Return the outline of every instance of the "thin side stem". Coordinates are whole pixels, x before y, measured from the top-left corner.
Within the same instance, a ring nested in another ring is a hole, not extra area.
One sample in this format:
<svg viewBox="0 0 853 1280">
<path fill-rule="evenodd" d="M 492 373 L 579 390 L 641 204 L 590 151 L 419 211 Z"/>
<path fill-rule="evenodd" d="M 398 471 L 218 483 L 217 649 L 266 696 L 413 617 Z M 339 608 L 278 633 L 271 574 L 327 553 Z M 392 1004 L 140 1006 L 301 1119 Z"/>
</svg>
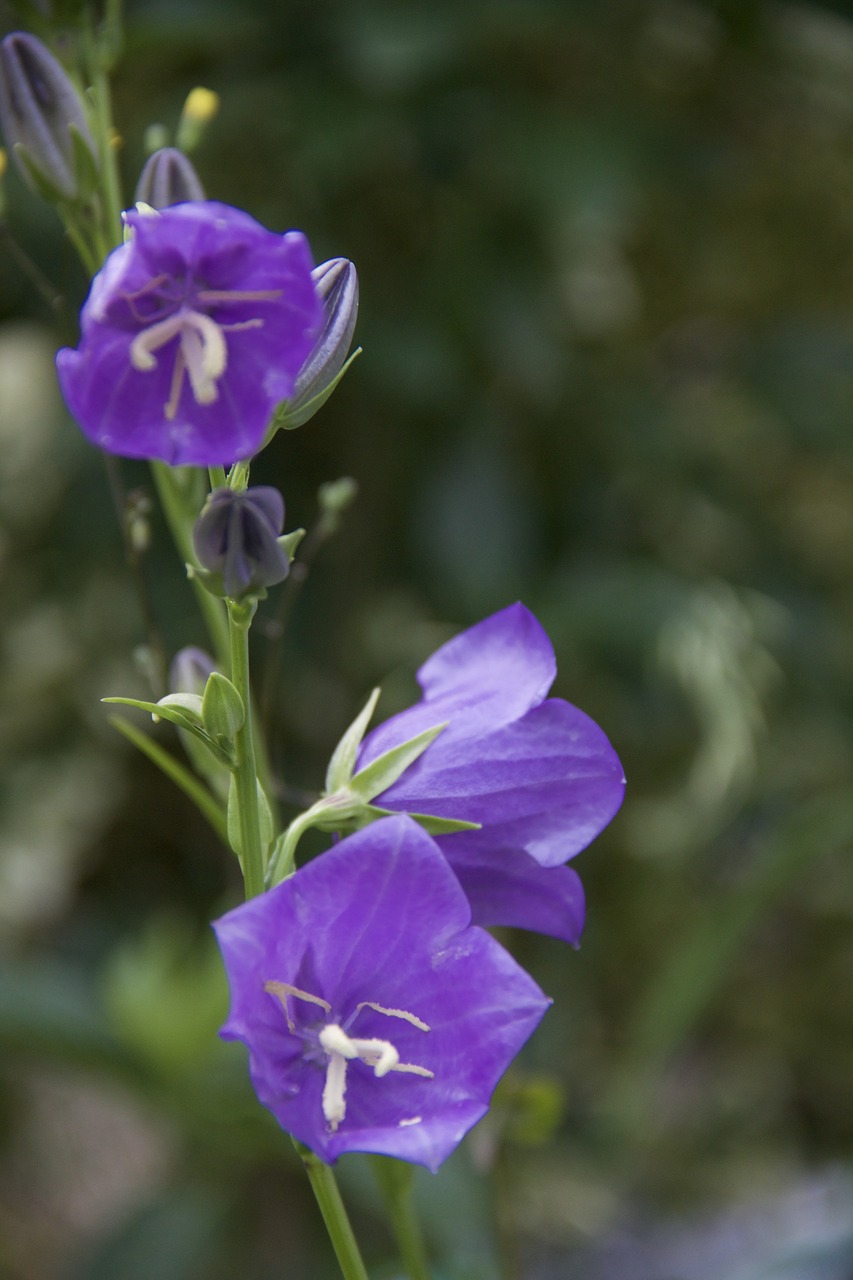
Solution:
<svg viewBox="0 0 853 1280">
<path fill-rule="evenodd" d="M 258 798 L 258 783 L 252 729 L 251 694 L 249 678 L 249 629 L 252 611 L 243 606 L 231 602 L 228 607 L 231 650 L 231 680 L 243 700 L 245 711 L 244 724 L 234 737 L 237 762 L 233 777 L 238 811 L 241 853 L 246 895 L 247 899 L 262 893 L 264 889 L 264 851 L 261 837 Z"/>
<path fill-rule="evenodd" d="M 92 100 L 94 105 L 94 129 L 102 166 L 102 192 L 105 208 L 105 217 L 102 229 L 108 251 L 122 243 L 122 202 L 113 133 L 111 101 L 108 77 L 103 65 L 103 60 L 92 31 L 87 29 L 85 39 Z"/>
<path fill-rule="evenodd" d="M 363 1261 L 331 1168 L 323 1163 L 315 1154 L 301 1144 L 294 1142 L 305 1167 L 335 1253 L 344 1280 L 370 1280 Z"/>
<path fill-rule="evenodd" d="M 413 1181 L 413 1168 L 389 1157 L 375 1156 L 371 1160 L 406 1273 L 410 1280 L 431 1280 L 429 1266 L 423 1236 L 412 1203 L 411 1192 Z"/>
<path fill-rule="evenodd" d="M 223 843 L 228 844 L 226 819 L 221 806 L 205 787 L 178 761 L 148 735 L 122 717 L 110 716 L 108 722 L 130 741 L 158 767 L 199 809 Z"/>
</svg>

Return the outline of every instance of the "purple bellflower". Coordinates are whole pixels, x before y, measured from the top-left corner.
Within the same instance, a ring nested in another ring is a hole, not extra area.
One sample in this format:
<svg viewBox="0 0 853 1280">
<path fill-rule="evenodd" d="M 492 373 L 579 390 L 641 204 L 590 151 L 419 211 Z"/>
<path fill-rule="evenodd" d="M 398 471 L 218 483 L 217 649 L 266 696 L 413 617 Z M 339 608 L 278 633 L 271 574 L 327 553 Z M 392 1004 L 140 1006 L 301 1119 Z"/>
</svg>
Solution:
<svg viewBox="0 0 853 1280">
<path fill-rule="evenodd" d="M 239 906 L 214 924 L 231 987 L 231 1010 L 220 1035 L 246 1043 L 255 1092 L 284 1128 L 330 1164 L 347 1150 L 385 1154 L 436 1169 L 486 1111 L 500 1076 L 540 1021 L 550 1001 L 514 959 L 487 932 L 472 926 L 469 902 L 432 839 L 410 818 L 394 815 L 353 834 L 270 891 Z"/>
<path fill-rule="evenodd" d="M 322 304 L 312 280 L 312 260 L 302 233 L 274 234 L 243 212 L 213 201 L 180 203 L 159 212 L 130 211 L 124 215 L 130 238 L 111 253 L 95 279 L 81 314 L 82 339 L 77 350 L 63 349 L 56 358 L 60 385 L 69 409 L 89 439 L 106 450 L 128 457 L 159 459 L 172 464 L 225 465 L 249 457 L 261 447 L 274 408 L 293 394 L 296 377 L 313 347 L 323 319 Z"/>
<path fill-rule="evenodd" d="M 285 508 L 282 493 L 270 486 L 253 486 L 241 492 L 227 487 L 216 489 L 208 497 L 193 529 L 193 543 L 200 565 L 215 577 L 225 596 L 240 600 L 250 594 L 265 595 L 266 588 L 284 580 L 289 570 L 289 557 L 278 540 L 283 530 Z"/>
<path fill-rule="evenodd" d="M 554 652 L 545 631 L 520 602 L 488 618 L 452 639 L 428 659 L 418 673 L 423 700 L 374 729 L 362 742 L 356 766 L 359 771 L 386 752 L 431 727 L 447 724 L 415 762 L 373 802 L 382 809 L 432 815 L 481 824 L 481 828 L 439 836 L 438 842 L 470 899 L 476 924 L 517 926 L 551 934 L 576 945 L 584 923 L 584 894 L 576 872 L 562 864 L 586 847 L 612 819 L 623 799 L 625 781 L 621 764 L 603 731 L 577 707 L 547 695 L 557 672 Z"/>
</svg>

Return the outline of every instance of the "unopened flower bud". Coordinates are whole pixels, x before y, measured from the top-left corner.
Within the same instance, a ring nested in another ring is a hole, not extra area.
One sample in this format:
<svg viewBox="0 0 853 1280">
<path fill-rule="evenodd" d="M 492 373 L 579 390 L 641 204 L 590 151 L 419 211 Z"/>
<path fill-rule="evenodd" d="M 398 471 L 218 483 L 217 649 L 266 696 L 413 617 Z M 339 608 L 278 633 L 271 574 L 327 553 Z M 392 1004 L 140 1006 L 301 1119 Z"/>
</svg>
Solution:
<svg viewBox="0 0 853 1280">
<path fill-rule="evenodd" d="M 322 301 L 324 313 L 323 324 L 315 346 L 303 365 L 297 377 L 293 396 L 285 406 L 281 425 L 288 429 L 300 426 L 310 418 L 331 394 L 345 363 L 352 340 L 358 312 L 359 290 L 357 273 L 354 264 L 345 258 L 336 258 L 319 265 L 311 273 L 316 289 Z"/>
<path fill-rule="evenodd" d="M 190 91 L 185 101 L 178 127 L 176 140 L 179 148 L 186 153 L 195 150 L 200 143 L 207 128 L 218 112 L 219 106 L 219 97 L 214 91 L 199 86 Z"/>
<path fill-rule="evenodd" d="M 97 153 L 85 116 L 82 100 L 64 69 L 41 41 L 26 32 L 14 32 L 0 42 L 0 120 L 6 141 L 27 184 L 49 199 L 75 200 L 91 189 L 98 167 Z"/>
<path fill-rule="evenodd" d="M 240 493 L 227 487 L 215 490 L 208 498 L 194 528 L 193 539 L 199 564 L 211 575 L 217 587 L 221 582 L 222 594 L 239 601 L 249 596 L 263 596 L 266 588 L 282 581 L 289 572 L 289 558 L 278 540 L 284 524 L 284 501 L 278 490 L 268 486 L 255 486 Z"/>
<path fill-rule="evenodd" d="M 152 154 L 145 163 L 135 190 L 134 203 L 143 203 L 157 210 L 187 201 L 204 200 L 206 196 L 198 175 L 188 158 L 177 148 L 163 147 Z"/>
<path fill-rule="evenodd" d="M 203 696 L 209 677 L 216 668 L 215 660 L 206 652 L 195 646 L 188 646 L 176 652 L 169 669 L 169 693 L 185 693 Z"/>
</svg>

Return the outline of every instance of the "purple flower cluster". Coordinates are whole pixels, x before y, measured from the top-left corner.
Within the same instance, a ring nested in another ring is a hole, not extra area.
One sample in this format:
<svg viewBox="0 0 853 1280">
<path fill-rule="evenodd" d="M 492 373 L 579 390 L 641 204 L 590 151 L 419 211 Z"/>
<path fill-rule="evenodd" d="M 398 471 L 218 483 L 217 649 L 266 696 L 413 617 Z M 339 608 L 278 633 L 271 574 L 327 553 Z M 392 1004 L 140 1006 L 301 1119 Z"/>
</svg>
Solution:
<svg viewBox="0 0 853 1280">
<path fill-rule="evenodd" d="M 532 929 L 578 944 L 586 910 L 580 879 L 566 863 L 596 837 L 620 807 L 625 787 L 621 764 L 602 730 L 577 707 L 548 695 L 556 675 L 555 653 L 545 632 L 526 608 L 517 603 L 464 632 L 437 651 L 418 672 L 423 698 L 361 739 L 373 701 L 344 738 L 330 765 L 327 795 L 300 817 L 276 846 L 284 873 L 293 866 L 289 838 L 302 822 L 348 834 L 327 853 L 215 923 L 231 987 L 231 1010 L 221 1035 L 246 1043 L 255 1091 L 285 1129 L 331 1163 L 348 1150 L 380 1153 L 437 1168 L 487 1109 L 496 1083 L 544 1014 L 549 999 L 484 927 L 504 924 Z M 165 208 L 125 214 L 128 241 L 109 256 L 83 308 L 81 346 L 58 353 L 59 380 L 69 407 L 90 440 L 118 454 L 202 467 L 251 458 L 274 425 L 299 426 L 326 400 L 344 371 L 358 306 L 358 282 L 353 265 L 340 258 L 315 269 L 302 234 L 273 235 L 240 210 L 208 201 L 168 202 L 182 192 L 173 157 L 162 156 L 146 178 Z M 287 574 L 282 495 L 264 487 L 213 492 L 195 526 L 195 553 L 212 586 L 233 601 L 260 594 Z"/>
<path fill-rule="evenodd" d="M 482 925 L 520 925 L 577 943 L 583 926 L 585 899 L 577 874 L 563 864 L 596 836 L 619 808 L 625 787 L 621 766 L 605 735 L 584 713 L 562 700 L 546 698 L 556 672 L 553 648 L 535 618 L 519 603 L 464 632 L 433 655 L 418 673 L 424 699 L 376 729 L 362 743 L 356 766 L 360 771 L 437 724 L 445 727 L 377 800 L 384 809 L 400 810 L 358 831 L 272 890 L 233 911 L 215 926 L 230 979 L 233 1007 L 222 1034 L 247 1044 L 254 1089 L 284 1127 L 329 1162 L 350 1149 L 382 1153 L 436 1168 L 486 1110 L 498 1079 L 540 1019 L 549 1001 Z M 426 814 L 479 825 L 433 839 L 409 816 Z"/>
</svg>

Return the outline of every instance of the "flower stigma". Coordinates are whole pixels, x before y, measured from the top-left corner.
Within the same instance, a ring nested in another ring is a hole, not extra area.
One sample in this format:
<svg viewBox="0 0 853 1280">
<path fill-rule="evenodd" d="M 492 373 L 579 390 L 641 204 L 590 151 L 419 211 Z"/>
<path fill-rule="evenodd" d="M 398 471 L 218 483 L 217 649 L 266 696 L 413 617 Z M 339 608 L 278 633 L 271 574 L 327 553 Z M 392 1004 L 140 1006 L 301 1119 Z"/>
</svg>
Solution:
<svg viewBox="0 0 853 1280">
<path fill-rule="evenodd" d="M 150 372 L 158 367 L 157 352 L 174 339 L 178 339 L 168 399 L 164 406 L 164 417 L 170 421 L 175 419 L 186 374 L 195 402 L 200 405 L 211 405 L 218 399 L 218 381 L 226 372 L 228 360 L 226 333 L 263 327 L 264 321 L 261 317 L 251 317 L 239 322 L 219 323 L 204 308 L 212 308 L 219 304 L 274 301 L 282 296 L 283 290 L 235 290 L 203 289 L 191 290 L 192 298 L 176 299 L 167 293 L 168 276 L 161 275 L 152 279 L 148 285 L 132 294 L 123 294 L 134 319 L 144 326 L 129 344 L 130 363 L 138 372 Z M 145 295 L 150 299 L 154 293 L 167 314 L 159 319 L 140 316 L 135 303 Z"/>
<path fill-rule="evenodd" d="M 350 1036 L 349 1031 L 362 1009 L 368 1008 L 385 1016 L 400 1019 L 427 1033 L 431 1029 L 424 1021 L 408 1011 L 388 1008 L 371 1001 L 361 1001 L 343 1026 L 337 1021 L 327 1021 L 315 1036 L 326 1060 L 326 1073 L 321 1105 L 329 1130 L 334 1134 L 346 1116 L 347 1063 L 358 1058 L 372 1069 L 376 1078 L 381 1078 L 390 1072 L 407 1073 L 430 1079 L 434 1079 L 434 1072 L 417 1064 L 400 1062 L 398 1049 L 391 1041 L 374 1037 L 362 1038 Z M 315 1004 L 331 1015 L 331 1005 L 325 1000 L 286 983 L 271 980 L 264 983 L 264 989 L 278 998 L 283 1008 L 289 1031 L 298 1033 L 288 1002 L 289 997 Z M 418 1117 L 404 1122 L 411 1124 L 420 1121 Z"/>
</svg>

